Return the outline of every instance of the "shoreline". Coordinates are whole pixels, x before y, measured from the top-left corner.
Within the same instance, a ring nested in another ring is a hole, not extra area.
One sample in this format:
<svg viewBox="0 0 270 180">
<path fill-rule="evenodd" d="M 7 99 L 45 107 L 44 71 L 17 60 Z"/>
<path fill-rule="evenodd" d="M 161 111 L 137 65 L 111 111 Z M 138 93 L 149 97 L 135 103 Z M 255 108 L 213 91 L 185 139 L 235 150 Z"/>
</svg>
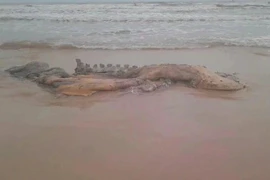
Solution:
<svg viewBox="0 0 270 180">
<path fill-rule="evenodd" d="M 264 46 L 252 46 L 234 45 L 232 44 L 228 45 L 220 43 L 207 44 L 203 45 L 204 44 L 199 44 L 191 46 L 181 47 L 137 47 L 125 48 L 117 47 L 119 48 L 103 47 L 94 47 L 78 46 L 70 44 L 63 44 L 55 45 L 50 43 L 42 42 L 22 41 L 18 41 L 20 42 L 7 42 L 0 44 L 0 50 L 75 50 L 96 51 L 158 51 L 162 50 L 167 51 L 188 50 L 212 49 L 221 48 L 228 48 L 249 49 L 264 49 L 269 51 L 270 53 L 270 47 Z"/>
<path fill-rule="evenodd" d="M 0 43 L 0 50 L 31 50 L 29 49 L 36 50 L 106 50 L 111 50 L 115 51 L 120 50 L 142 51 L 153 50 L 187 50 L 192 49 L 190 50 L 221 48 L 239 48 L 262 49 L 268 49 L 270 52 L 270 46 L 268 46 L 266 42 L 261 44 L 253 42 L 227 42 L 223 40 L 206 42 L 187 42 L 183 43 L 179 42 L 181 44 L 169 44 L 167 43 L 154 45 L 152 44 L 120 44 L 112 44 L 110 43 L 103 46 L 89 43 L 87 40 L 80 43 L 71 41 L 69 42 L 58 42 L 42 40 L 36 41 L 31 40 L 9 41 L 5 41 Z M 115 35 L 119 35 L 116 33 L 124 32 L 122 33 L 128 32 L 132 32 L 129 30 L 115 30 L 111 32 L 110 36 Z"/>
<path fill-rule="evenodd" d="M 182 63 L 194 65 L 204 65 L 215 71 L 222 71 L 220 66 L 215 65 L 216 61 L 220 62 L 229 67 L 229 65 L 239 58 L 248 58 L 249 63 L 255 63 L 255 60 L 258 59 L 263 61 L 267 60 L 270 55 L 270 48 L 235 47 L 215 47 L 211 48 L 184 49 L 174 50 L 103 50 L 81 49 L 42 49 L 30 48 L 15 50 L 4 50 L 0 49 L 1 54 L 0 59 L 2 59 L 2 64 L 0 68 L 4 69 L 10 67 L 3 65 L 7 62 L 5 58 L 12 58 L 14 62 L 18 62 L 17 65 L 21 65 L 20 60 L 21 59 L 23 63 L 38 60 L 46 62 L 52 66 L 56 66 L 64 68 L 68 68 L 69 72 L 73 72 L 75 65 L 75 59 L 79 58 L 83 61 L 90 64 L 90 65 L 102 63 L 104 64 L 108 63 L 117 64 L 126 64 L 143 66 L 144 65 L 166 63 Z M 225 67 L 230 71 L 228 72 L 233 72 L 232 69 L 238 70 L 234 68 Z M 212 67 L 216 67 L 216 69 L 212 69 Z M 11 65 L 16 65 L 11 62 Z M 246 62 L 241 59 L 241 61 Z"/>
</svg>

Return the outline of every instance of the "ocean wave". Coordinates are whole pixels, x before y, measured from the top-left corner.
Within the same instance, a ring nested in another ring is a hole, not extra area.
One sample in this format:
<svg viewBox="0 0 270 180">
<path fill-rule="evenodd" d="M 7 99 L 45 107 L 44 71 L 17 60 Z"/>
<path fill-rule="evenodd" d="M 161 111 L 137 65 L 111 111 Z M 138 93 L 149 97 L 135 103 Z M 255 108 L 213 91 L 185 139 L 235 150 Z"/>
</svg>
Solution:
<svg viewBox="0 0 270 180">
<path fill-rule="evenodd" d="M 104 22 L 123 23 L 143 22 L 151 23 L 160 22 L 166 22 L 170 23 L 177 22 L 198 22 L 202 21 L 213 22 L 237 21 L 255 21 L 266 20 L 270 20 L 270 16 L 264 16 L 260 17 L 244 17 L 233 19 L 235 18 L 217 18 L 213 17 L 205 18 L 186 18 L 166 19 L 67 19 L 69 18 L 55 19 L 51 18 L 51 19 L 32 17 L 0 17 L 0 21 L 45 21 L 54 22 L 69 23 L 84 22 L 93 23 Z"/>
<path fill-rule="evenodd" d="M 144 31 L 136 30 L 137 31 L 126 30 L 117 30 L 115 31 L 102 31 L 89 33 L 87 34 L 88 36 L 99 35 L 117 35 L 130 34 L 134 32 L 135 33 L 139 33 Z"/>
<path fill-rule="evenodd" d="M 270 8 L 270 5 L 268 4 L 269 5 L 265 4 L 266 5 L 262 4 L 216 4 L 217 7 L 228 8 Z"/>
<path fill-rule="evenodd" d="M 144 4 L 152 4 L 160 6 L 183 6 L 192 5 L 195 3 L 191 2 L 149 2 Z"/>
<path fill-rule="evenodd" d="M 75 45 L 65 44 L 61 44 L 59 45 L 51 43 L 43 42 L 39 42 L 23 41 L 20 41 L 16 42 L 7 42 L 0 44 L 0 49 L 5 50 L 10 50 L 27 49 L 77 49 L 80 47 L 73 46 Z"/>
<path fill-rule="evenodd" d="M 177 6 L 184 5 L 180 3 L 176 3 L 164 2 L 158 2 L 160 3 L 156 3 L 160 6 Z"/>
<path fill-rule="evenodd" d="M 134 45 L 131 45 L 127 47 L 119 46 L 108 46 L 86 45 L 64 44 L 58 44 L 43 42 L 42 42 L 21 41 L 17 42 L 8 42 L 0 44 L 0 49 L 3 50 L 9 50 L 30 49 L 51 49 L 66 50 L 70 49 L 70 50 L 74 49 L 103 50 L 173 50 L 201 48 L 210 48 L 227 46 L 230 47 L 251 47 L 270 48 L 270 44 L 267 44 L 255 42 L 250 43 L 246 42 L 227 41 L 227 42 L 223 41 L 209 42 L 204 43 L 202 42 L 198 42 L 197 44 L 191 43 L 193 44 L 188 44 L 176 46 L 165 45 L 163 46 L 156 46 L 142 45 L 138 46 Z"/>
<path fill-rule="evenodd" d="M 117 34 L 115 35 L 124 34 L 129 34 L 133 31 L 127 30 L 118 30 L 120 31 L 115 31 L 105 32 L 108 34 Z"/>
</svg>

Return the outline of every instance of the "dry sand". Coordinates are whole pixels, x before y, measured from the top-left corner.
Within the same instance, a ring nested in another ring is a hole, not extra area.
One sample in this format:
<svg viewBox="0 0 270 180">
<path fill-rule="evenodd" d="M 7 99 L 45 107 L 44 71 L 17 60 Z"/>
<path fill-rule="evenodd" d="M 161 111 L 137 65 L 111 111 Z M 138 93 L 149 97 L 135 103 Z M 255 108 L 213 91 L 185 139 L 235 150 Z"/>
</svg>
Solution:
<svg viewBox="0 0 270 180">
<path fill-rule="evenodd" d="M 1 71 L 0 80 L 0 180 L 7 180 L 270 180 L 270 140 L 270 50 L 264 49 L 227 47 L 223 48 L 165 51 L 97 51 L 75 50 L 0 50 L 0 69 L 4 69 L 14 65 L 24 64 L 33 60 L 39 60 L 47 62 L 52 66 L 60 66 L 72 73 L 75 66 L 75 57 L 91 64 L 98 63 L 115 63 L 141 65 L 159 63 L 183 63 L 204 65 L 213 71 L 234 72 L 239 73 L 239 77 L 249 85 L 249 89 L 235 93 L 200 91 L 179 86 L 173 87 L 162 91 L 140 95 L 117 93 L 104 93 L 88 98 L 73 97 L 65 98 L 57 98 L 41 89 L 31 82 L 21 82 L 4 75 Z"/>
</svg>

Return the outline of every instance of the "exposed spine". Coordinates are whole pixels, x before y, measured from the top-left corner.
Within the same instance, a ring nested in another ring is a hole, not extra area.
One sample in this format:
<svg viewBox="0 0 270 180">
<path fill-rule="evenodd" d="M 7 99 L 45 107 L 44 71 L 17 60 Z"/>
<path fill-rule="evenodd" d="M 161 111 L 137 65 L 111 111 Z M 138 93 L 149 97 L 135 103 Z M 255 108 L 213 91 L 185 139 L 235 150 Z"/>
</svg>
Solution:
<svg viewBox="0 0 270 180">
<path fill-rule="evenodd" d="M 112 64 L 106 64 L 108 65 L 100 64 L 94 64 L 92 68 L 90 65 L 91 64 L 86 64 L 81 61 L 80 59 L 76 59 L 77 66 L 75 69 L 75 75 L 85 75 L 93 73 L 105 73 L 109 75 L 116 76 L 120 76 L 131 70 L 137 69 L 139 67 L 137 66 L 131 66 L 127 64 L 126 63 L 123 67 L 119 64 L 114 65 Z"/>
</svg>

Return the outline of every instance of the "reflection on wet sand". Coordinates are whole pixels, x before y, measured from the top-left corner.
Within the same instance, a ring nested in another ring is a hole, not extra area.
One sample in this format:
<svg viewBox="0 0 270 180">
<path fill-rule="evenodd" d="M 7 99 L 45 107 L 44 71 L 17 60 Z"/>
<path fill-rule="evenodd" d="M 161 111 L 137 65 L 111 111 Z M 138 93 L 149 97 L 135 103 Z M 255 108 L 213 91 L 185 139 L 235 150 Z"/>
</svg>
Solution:
<svg viewBox="0 0 270 180">
<path fill-rule="evenodd" d="M 145 62 L 151 64 L 155 61 L 160 62 L 165 58 L 175 62 L 180 59 L 195 64 L 203 64 L 217 71 L 230 72 L 238 72 L 251 88 L 237 93 L 201 91 L 181 86 L 176 86 L 152 93 L 139 95 L 123 92 L 100 93 L 88 98 L 76 97 L 56 97 L 30 82 L 17 80 L 1 75 L 0 100 L 1 104 L 0 113 L 0 179 L 7 180 L 27 180 L 31 179 L 46 180 L 75 180 L 103 179 L 120 180 L 132 179 L 137 180 L 162 180 L 166 179 L 201 180 L 234 180 L 251 179 L 266 180 L 270 179 L 268 171 L 270 167 L 270 150 L 269 93 L 270 87 L 268 70 L 270 66 L 270 62 L 263 56 L 257 56 L 244 49 L 235 50 L 235 49 L 216 49 L 188 51 L 143 52 L 139 51 L 125 52 L 55 52 L 31 52 L 31 56 L 43 60 L 47 57 L 49 64 L 63 67 L 72 71 L 74 56 L 80 56 L 102 62 L 108 59 L 123 61 L 128 59 L 139 64 Z M 24 64 L 27 60 L 27 52 L 15 51 L 12 59 L 5 60 L 10 52 L 4 51 L 0 56 L 2 63 L 0 69 L 18 64 Z M 132 59 L 135 55 L 139 60 Z M 202 58 L 199 62 L 196 57 Z"/>
</svg>

